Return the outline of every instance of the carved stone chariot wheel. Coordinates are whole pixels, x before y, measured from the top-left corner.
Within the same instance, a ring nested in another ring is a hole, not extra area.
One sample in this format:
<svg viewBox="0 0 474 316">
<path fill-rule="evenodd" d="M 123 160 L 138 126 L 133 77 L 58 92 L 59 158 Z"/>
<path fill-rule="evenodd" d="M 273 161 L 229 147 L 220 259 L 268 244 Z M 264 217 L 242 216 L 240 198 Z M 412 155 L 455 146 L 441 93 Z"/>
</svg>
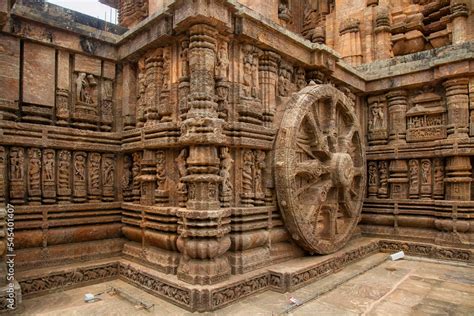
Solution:
<svg viewBox="0 0 474 316">
<path fill-rule="evenodd" d="M 343 247 L 351 236 L 360 218 L 365 188 L 365 152 L 361 137 L 362 133 L 354 110 L 352 101 L 332 85 L 319 85 L 311 84 L 292 96 L 288 104 L 282 119 L 275 146 L 275 172 L 278 201 L 285 223 L 293 239 L 303 248 L 311 253 L 325 254 L 334 252 Z"/>
</svg>

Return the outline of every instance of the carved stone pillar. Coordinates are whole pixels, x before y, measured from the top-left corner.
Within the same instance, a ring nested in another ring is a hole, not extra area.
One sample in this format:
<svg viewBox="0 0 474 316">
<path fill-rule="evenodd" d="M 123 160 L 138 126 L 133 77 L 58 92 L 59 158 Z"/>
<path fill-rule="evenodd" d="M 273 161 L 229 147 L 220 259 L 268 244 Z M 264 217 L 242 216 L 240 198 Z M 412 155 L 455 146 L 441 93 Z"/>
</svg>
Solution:
<svg viewBox="0 0 474 316">
<path fill-rule="evenodd" d="M 264 125 L 268 127 L 272 127 L 273 118 L 276 111 L 276 87 L 278 79 L 278 64 L 280 59 L 279 55 L 271 51 L 264 51 L 260 59 L 259 66 L 259 79 L 262 103 L 263 107 L 263 117 Z"/>
<path fill-rule="evenodd" d="M 230 209 L 220 209 L 219 193 L 218 189 L 223 179 L 219 174 L 220 160 L 215 146 L 191 146 L 187 163 L 189 174 L 181 179 L 187 184 L 188 194 L 187 209 L 180 209 L 177 214 L 180 217 L 178 231 L 180 235 L 177 242 L 178 248 L 183 255 L 178 268 L 178 278 L 192 284 L 212 284 L 226 279 L 230 274 L 230 267 L 227 257 L 222 255 L 230 248 L 230 239 L 228 235 L 230 231 Z"/>
<path fill-rule="evenodd" d="M 56 91 L 56 124 L 60 126 L 68 126 L 68 121 L 70 116 L 69 101 L 69 90 L 65 89 L 61 89 L 57 88 Z"/>
<path fill-rule="evenodd" d="M 470 109 L 470 136 L 474 136 L 474 77 L 472 77 L 470 78 L 469 89 L 469 93 L 470 99 L 469 103 Z"/>
<path fill-rule="evenodd" d="M 393 145 L 402 144 L 406 144 L 406 124 L 407 98 L 407 92 L 403 90 L 397 90 L 389 92 L 386 96 L 388 104 L 389 120 L 389 144 Z"/>
<path fill-rule="evenodd" d="M 390 197 L 393 199 L 408 199 L 408 181 L 409 183 L 408 174 L 408 166 L 406 160 L 394 160 L 390 162 L 389 172 L 390 170 L 390 177 L 388 181 L 390 185 Z"/>
<path fill-rule="evenodd" d="M 450 6 L 451 15 L 452 23 L 452 44 L 459 44 L 465 42 L 467 39 L 467 29 L 468 31 L 467 23 L 468 19 L 469 11 L 466 0 L 452 0 Z"/>
<path fill-rule="evenodd" d="M 153 126 L 157 124 L 159 120 L 159 116 L 158 109 L 160 93 L 160 88 L 162 84 L 162 74 L 163 66 L 162 53 L 162 49 L 158 49 L 151 53 L 145 60 L 144 89 L 144 114 L 146 121 L 144 126 Z"/>
<path fill-rule="evenodd" d="M 143 157 L 140 163 L 140 174 L 139 178 L 141 191 L 140 194 L 140 204 L 145 205 L 153 205 L 155 201 L 154 196 L 156 184 L 156 169 L 155 152 L 151 150 L 144 150 Z"/>
<path fill-rule="evenodd" d="M 3 204 L 2 204 L 0 208 L 0 287 L 6 286 L 7 282 L 6 278 L 7 274 L 7 271 L 5 262 L 6 258 L 7 250 L 7 238 L 6 221 L 7 213 L 5 208 Z"/>
<path fill-rule="evenodd" d="M 181 127 L 181 141 L 188 143 L 219 143 L 222 139 L 222 125 L 223 121 L 218 119 L 217 107 L 215 91 L 216 42 L 217 31 L 213 27 L 203 24 L 192 25 L 190 29 L 189 60 L 190 78 L 189 110 Z"/>
<path fill-rule="evenodd" d="M 469 201 L 471 198 L 472 167 L 470 161 L 470 157 L 457 156 L 448 158 L 446 162 L 446 176 L 445 180 L 446 184 L 446 200 L 452 200 Z"/>
<path fill-rule="evenodd" d="M 446 91 L 446 96 L 448 115 L 448 130 L 447 128 L 448 138 L 463 138 L 468 137 L 469 123 L 469 109 L 468 86 L 468 78 L 456 78 L 454 79 L 449 79 L 443 83 Z"/>
<path fill-rule="evenodd" d="M 101 121 L 100 119 L 101 124 L 100 128 L 104 131 L 108 131 L 108 132 L 112 130 L 113 120 L 114 115 L 113 114 L 113 109 L 114 105 L 113 100 L 113 81 L 109 79 L 104 79 L 102 82 L 102 91 L 101 98 L 102 96 L 101 105 Z"/>
<path fill-rule="evenodd" d="M 190 84 L 189 79 L 190 81 L 189 64 L 189 38 L 187 37 L 181 41 L 180 62 L 180 68 L 181 75 L 179 79 L 178 92 L 179 114 L 180 119 L 184 121 L 186 118 L 187 113 L 189 109 L 188 99 L 190 90 Z"/>
<path fill-rule="evenodd" d="M 347 18 L 341 23 L 340 28 L 340 40 L 341 54 L 344 60 L 353 65 L 358 65 L 362 63 L 362 50 L 360 34 L 360 21 L 354 18 Z"/>
<path fill-rule="evenodd" d="M 219 188 L 223 178 L 220 174 L 220 158 L 218 154 L 218 147 L 223 138 L 222 131 L 222 121 L 218 116 L 216 99 L 216 70 L 217 32 L 213 27 L 203 24 L 197 24 L 190 27 L 189 59 L 190 81 L 189 110 L 181 127 L 181 143 L 189 146 L 189 154 L 186 161 L 186 175 L 179 180 L 186 183 L 188 194 L 186 209 L 181 208 L 176 212 L 179 219 L 177 247 L 182 254 L 177 271 L 178 278 L 192 284 L 213 284 L 227 279 L 231 271 L 229 262 L 225 254 L 230 246 L 230 239 L 228 235 L 230 231 L 230 209 L 220 209 Z"/>
<path fill-rule="evenodd" d="M 375 25 L 375 30 L 374 28 L 375 36 L 375 59 L 378 60 L 387 59 L 393 57 L 391 35 L 390 28 L 390 24 L 389 9 L 385 6 L 378 6 L 376 10 Z"/>
</svg>

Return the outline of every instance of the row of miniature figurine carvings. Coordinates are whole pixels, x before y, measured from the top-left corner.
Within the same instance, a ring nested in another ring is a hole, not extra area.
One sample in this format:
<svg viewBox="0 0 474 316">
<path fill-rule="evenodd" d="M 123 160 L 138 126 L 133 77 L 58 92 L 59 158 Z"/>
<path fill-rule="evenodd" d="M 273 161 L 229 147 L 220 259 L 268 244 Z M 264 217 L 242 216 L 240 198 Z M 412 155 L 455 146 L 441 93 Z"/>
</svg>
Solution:
<svg viewBox="0 0 474 316">
<path fill-rule="evenodd" d="M 474 90 L 474 81 L 466 78 L 458 79 L 448 79 L 443 84 L 445 91 L 441 92 L 428 87 L 418 91 L 395 90 L 384 95 L 372 96 L 368 98 L 368 137 L 370 145 L 399 144 L 410 142 L 430 141 L 448 138 L 466 138 L 474 135 L 474 101 L 469 99 L 470 91 Z"/>
<path fill-rule="evenodd" d="M 391 199 L 442 199 L 468 201 L 472 200 L 471 193 L 472 171 L 472 166 L 470 157 L 454 156 L 456 157 L 440 158 L 412 159 L 408 160 L 374 161 L 368 161 L 368 198 Z"/>
<path fill-rule="evenodd" d="M 208 166 L 200 165 L 194 165 L 190 158 L 188 149 L 176 150 L 147 150 L 124 155 L 122 185 L 124 202 L 134 202 L 146 205 L 173 206 L 187 207 L 189 201 L 199 200 L 212 202 L 221 207 L 229 207 L 234 205 L 251 206 L 273 205 L 272 194 L 264 189 L 264 172 L 267 167 L 267 156 L 264 151 L 246 149 L 232 152 L 226 147 L 220 147 L 217 161 L 210 161 Z M 198 178 L 204 173 L 210 175 L 210 182 L 204 192 L 197 187 L 203 180 Z M 235 174 L 234 161 L 240 166 L 238 174 Z M 240 204 L 234 200 L 235 195 L 240 198 Z"/>
<path fill-rule="evenodd" d="M 0 146 L 0 200 L 6 200 L 5 192 L 9 192 L 9 202 L 18 205 L 27 203 L 32 205 L 76 202 L 74 203 L 109 201 L 115 201 L 115 155 L 108 153 L 103 154 L 95 152 L 91 153 L 80 151 L 73 152 L 65 150 L 14 147 L 8 148 Z"/>
</svg>

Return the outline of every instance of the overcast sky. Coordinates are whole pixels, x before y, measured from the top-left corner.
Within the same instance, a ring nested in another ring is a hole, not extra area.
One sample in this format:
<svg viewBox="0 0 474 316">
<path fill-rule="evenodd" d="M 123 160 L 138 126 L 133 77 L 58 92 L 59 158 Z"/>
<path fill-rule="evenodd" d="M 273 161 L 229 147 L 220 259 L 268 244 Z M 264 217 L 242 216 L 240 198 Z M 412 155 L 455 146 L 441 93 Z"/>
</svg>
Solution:
<svg viewBox="0 0 474 316">
<path fill-rule="evenodd" d="M 48 0 L 46 1 L 66 8 L 86 14 L 109 22 L 116 23 L 116 10 L 110 7 L 100 3 L 98 0 Z"/>
</svg>

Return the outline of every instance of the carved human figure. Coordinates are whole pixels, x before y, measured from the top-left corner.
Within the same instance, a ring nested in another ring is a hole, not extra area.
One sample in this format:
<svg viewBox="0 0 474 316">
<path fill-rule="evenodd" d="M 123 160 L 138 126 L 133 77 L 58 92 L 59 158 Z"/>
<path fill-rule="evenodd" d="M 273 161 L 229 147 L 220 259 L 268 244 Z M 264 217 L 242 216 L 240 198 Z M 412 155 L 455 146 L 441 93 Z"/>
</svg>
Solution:
<svg viewBox="0 0 474 316">
<path fill-rule="evenodd" d="M 428 159 L 423 159 L 421 163 L 421 183 L 424 184 L 431 184 L 431 161 Z"/>
<path fill-rule="evenodd" d="M 379 184 L 380 186 L 378 192 L 379 197 L 384 198 L 388 197 L 388 165 L 387 161 L 380 161 L 379 164 Z"/>
<path fill-rule="evenodd" d="M 377 186 L 378 184 L 377 170 L 377 166 L 376 163 L 372 162 L 371 161 L 368 165 L 368 182 L 369 186 Z"/>
<path fill-rule="evenodd" d="M 43 172 L 44 180 L 49 181 L 53 181 L 54 179 L 54 152 L 50 151 L 47 151 L 45 156 L 44 157 Z"/>
<path fill-rule="evenodd" d="M 251 96 L 251 92 L 253 81 L 252 83 L 253 78 L 252 73 L 252 66 L 254 57 L 252 53 L 249 52 L 248 51 L 244 57 L 243 73 L 244 72 L 243 80 L 244 86 L 244 93 L 246 97 L 250 97 Z"/>
<path fill-rule="evenodd" d="M 30 190 L 40 190 L 40 185 L 41 163 L 41 153 L 39 149 L 34 148 L 29 150 L 29 186 Z"/>
<path fill-rule="evenodd" d="M 109 157 L 108 157 L 104 159 L 103 182 L 103 186 L 113 186 L 114 182 L 114 165 L 113 160 Z"/>
<path fill-rule="evenodd" d="M 231 156 L 227 147 L 222 147 L 221 151 L 220 172 L 220 176 L 221 176 L 223 180 L 222 185 L 222 193 L 225 194 L 231 194 L 233 190 L 233 185 L 231 179 L 231 169 L 234 162 L 234 161 Z"/>
<path fill-rule="evenodd" d="M 444 197 L 444 163 L 442 159 L 440 158 L 435 158 L 433 162 L 434 166 L 434 171 L 433 192 L 433 198 L 438 199 L 443 199 Z"/>
<path fill-rule="evenodd" d="M 87 74 L 83 72 L 82 72 L 78 74 L 76 81 L 76 97 L 77 101 L 82 102 L 86 102 L 87 98 L 87 89 L 89 85 L 86 78 Z"/>
<path fill-rule="evenodd" d="M 14 180 L 23 180 L 24 172 L 24 155 L 23 150 L 22 150 L 18 148 L 13 148 L 10 153 L 10 171 L 11 179 Z"/>
<path fill-rule="evenodd" d="M 419 191 L 419 164 L 418 160 L 412 158 L 409 162 L 409 171 L 410 177 L 409 188 L 410 198 L 414 198 L 418 197 Z"/>
<path fill-rule="evenodd" d="M 166 163 L 165 152 L 163 151 L 158 151 L 156 154 L 156 168 L 157 188 L 160 190 L 166 190 Z"/>
<path fill-rule="evenodd" d="M 227 46 L 228 46 L 227 42 L 223 41 L 219 44 L 219 46 L 217 54 L 216 73 L 216 77 L 223 80 L 227 79 L 229 63 L 228 50 Z"/>
<path fill-rule="evenodd" d="M 244 150 L 243 155 L 242 179 L 242 193 L 247 194 L 252 194 L 253 190 L 253 176 L 254 160 L 254 156 L 251 150 Z"/>
<path fill-rule="evenodd" d="M 184 39 L 181 43 L 181 55 L 180 53 L 181 61 L 181 76 L 187 78 L 189 77 L 189 41 L 185 40 Z"/>
<path fill-rule="evenodd" d="M 85 157 L 82 155 L 76 155 L 76 158 L 74 162 L 74 171 L 75 179 L 79 181 L 85 181 Z"/>
<path fill-rule="evenodd" d="M 186 191 L 186 185 L 181 179 L 187 175 L 186 159 L 187 155 L 187 149 L 182 149 L 175 161 L 180 179 L 179 183 L 178 186 L 178 192 L 182 192 Z"/>
</svg>

